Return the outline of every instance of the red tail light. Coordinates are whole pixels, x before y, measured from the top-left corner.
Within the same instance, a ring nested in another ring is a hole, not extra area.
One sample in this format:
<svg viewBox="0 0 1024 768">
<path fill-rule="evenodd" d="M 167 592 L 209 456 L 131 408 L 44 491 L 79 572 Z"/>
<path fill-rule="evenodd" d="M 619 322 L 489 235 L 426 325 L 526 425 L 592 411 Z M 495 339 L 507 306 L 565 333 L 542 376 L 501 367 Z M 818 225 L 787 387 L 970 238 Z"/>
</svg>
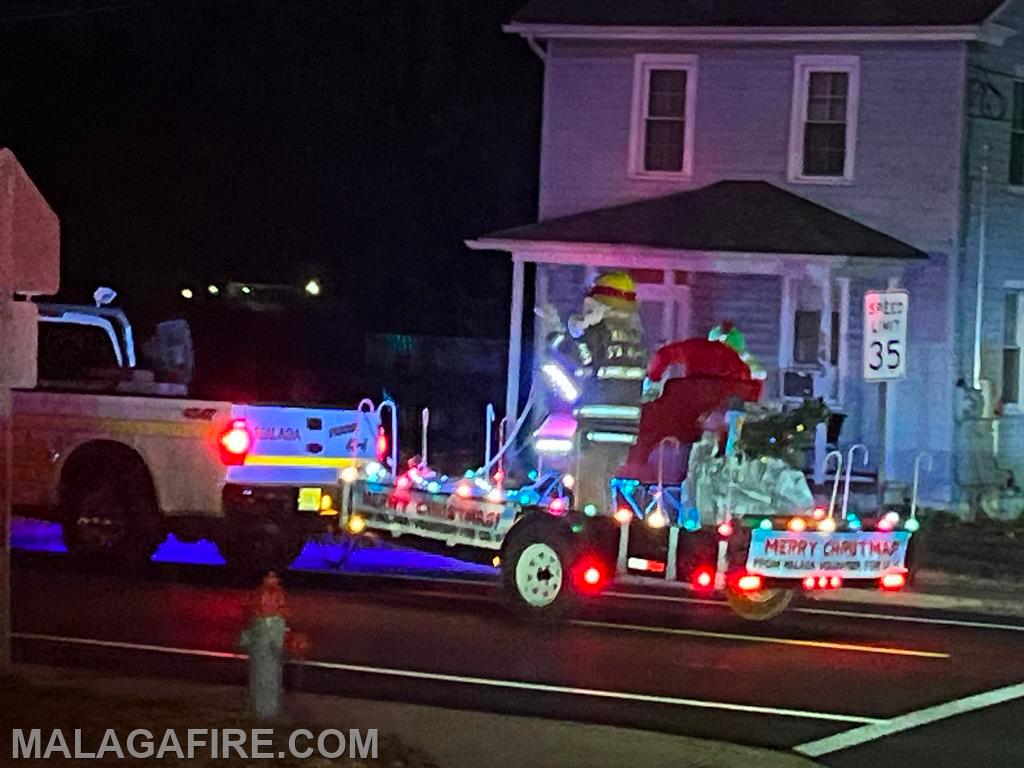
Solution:
<svg viewBox="0 0 1024 768">
<path fill-rule="evenodd" d="M 817 589 L 822 590 L 830 589 L 835 590 L 841 588 L 843 582 L 841 577 L 837 575 L 827 576 L 822 575 L 817 577 L 813 576 L 807 576 L 802 581 L 803 590 L 809 591 Z"/>
<path fill-rule="evenodd" d="M 742 592 L 755 592 L 761 590 L 763 585 L 763 581 L 761 577 L 757 575 L 747 574 L 738 578 L 736 582 L 736 587 Z"/>
<path fill-rule="evenodd" d="M 252 436 L 247 427 L 246 422 L 242 419 L 237 419 L 232 421 L 225 431 L 221 433 L 218 442 L 222 464 L 228 465 L 240 465 L 244 463 L 245 458 L 252 446 Z"/>
<path fill-rule="evenodd" d="M 880 588 L 887 591 L 898 591 L 906 585 L 906 578 L 905 574 L 899 573 L 891 573 L 883 576 L 880 581 Z"/>
<path fill-rule="evenodd" d="M 608 579 L 608 573 L 603 563 L 596 557 L 583 557 L 576 565 L 573 570 L 574 581 L 577 589 L 581 592 L 587 594 L 596 594 L 602 590 Z"/>
<path fill-rule="evenodd" d="M 695 588 L 702 590 L 710 589 L 713 585 L 714 581 L 714 571 L 709 567 L 704 566 L 696 569 L 693 574 L 692 578 L 692 582 Z"/>
</svg>

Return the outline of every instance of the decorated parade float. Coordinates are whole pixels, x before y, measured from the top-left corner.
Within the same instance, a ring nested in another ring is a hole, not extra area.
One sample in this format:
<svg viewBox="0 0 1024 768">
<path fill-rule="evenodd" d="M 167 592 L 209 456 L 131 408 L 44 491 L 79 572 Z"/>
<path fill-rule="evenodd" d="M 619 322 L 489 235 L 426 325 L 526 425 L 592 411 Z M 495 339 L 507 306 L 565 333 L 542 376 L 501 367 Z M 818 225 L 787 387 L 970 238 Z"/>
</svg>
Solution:
<svg viewBox="0 0 1024 768">
<path fill-rule="evenodd" d="M 784 610 L 795 592 L 856 587 L 898 591 L 908 582 L 908 549 L 917 518 L 883 510 L 859 517 L 839 501 L 839 471 L 832 486 L 816 500 L 803 471 L 805 452 L 829 411 L 821 401 L 811 400 L 788 410 L 760 403 L 764 376 L 738 329 L 725 322 L 706 336 L 665 345 L 648 360 L 631 280 L 625 272 L 599 276 L 579 312 L 563 323 L 553 310 L 543 312 L 548 342 L 527 407 L 514 424 L 503 424 L 493 456 L 489 435 L 483 466 L 455 476 L 442 475 L 429 466 L 427 451 L 428 412 L 424 411 L 422 445 L 415 457 L 399 459 L 396 404 L 363 402 L 357 414 L 379 433 L 377 461 L 356 461 L 343 469 L 336 499 L 319 506 L 338 536 L 387 538 L 404 546 L 439 549 L 454 557 L 498 565 L 509 601 L 526 615 L 563 616 L 589 596 L 630 575 L 724 595 L 736 613 L 748 619 L 768 619 Z"/>
</svg>

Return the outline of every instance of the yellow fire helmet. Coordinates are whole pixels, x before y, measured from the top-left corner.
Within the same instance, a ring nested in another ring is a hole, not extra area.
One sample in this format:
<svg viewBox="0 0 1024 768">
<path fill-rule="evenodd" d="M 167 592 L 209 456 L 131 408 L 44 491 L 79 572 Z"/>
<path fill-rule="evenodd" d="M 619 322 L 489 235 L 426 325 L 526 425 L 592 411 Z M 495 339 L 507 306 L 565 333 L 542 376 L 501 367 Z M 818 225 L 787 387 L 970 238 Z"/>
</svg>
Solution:
<svg viewBox="0 0 1024 768">
<path fill-rule="evenodd" d="M 616 271 L 603 274 L 597 277 L 589 293 L 592 298 L 612 309 L 620 311 L 636 311 L 636 286 L 630 274 L 624 271 Z"/>
</svg>

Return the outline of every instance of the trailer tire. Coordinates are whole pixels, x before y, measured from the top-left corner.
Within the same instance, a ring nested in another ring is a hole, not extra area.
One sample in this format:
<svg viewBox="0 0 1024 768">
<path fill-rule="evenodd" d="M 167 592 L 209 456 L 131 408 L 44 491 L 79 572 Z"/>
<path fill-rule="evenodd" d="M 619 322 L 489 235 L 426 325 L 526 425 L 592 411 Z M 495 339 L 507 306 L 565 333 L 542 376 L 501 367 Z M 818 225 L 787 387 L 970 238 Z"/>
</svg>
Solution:
<svg viewBox="0 0 1024 768">
<path fill-rule="evenodd" d="M 534 619 L 555 620 L 571 614 L 578 606 L 581 597 L 573 582 L 572 571 L 580 556 L 569 537 L 551 527 L 527 526 L 521 531 L 511 533 L 502 556 L 502 580 L 505 593 L 514 611 L 521 616 Z"/>
<path fill-rule="evenodd" d="M 780 614 L 787 608 L 794 596 L 794 590 L 790 589 L 776 588 L 768 589 L 752 594 L 741 592 L 728 584 L 725 589 L 725 597 L 733 611 L 743 619 L 751 621 L 766 621 L 774 618 Z"/>
<path fill-rule="evenodd" d="M 100 565 L 106 562 L 133 569 L 145 567 L 165 536 L 151 477 L 142 459 L 127 447 L 115 444 L 111 446 L 97 446 L 72 455 L 62 474 L 61 487 L 61 517 L 63 541 L 71 556 L 82 565 Z"/>
</svg>

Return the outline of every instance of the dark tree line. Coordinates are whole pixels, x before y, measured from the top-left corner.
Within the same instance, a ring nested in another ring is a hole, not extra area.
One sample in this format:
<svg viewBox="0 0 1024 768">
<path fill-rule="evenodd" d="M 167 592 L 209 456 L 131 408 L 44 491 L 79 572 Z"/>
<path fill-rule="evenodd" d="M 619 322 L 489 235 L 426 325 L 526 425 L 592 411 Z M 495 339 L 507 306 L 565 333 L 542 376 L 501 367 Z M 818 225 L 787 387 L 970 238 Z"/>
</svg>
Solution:
<svg viewBox="0 0 1024 768">
<path fill-rule="evenodd" d="M 51 0 L 5 4 L 0 10 L 0 144 L 12 147 L 62 217 L 65 295 L 84 299 L 100 281 L 120 289 L 126 304 L 144 311 L 180 310 L 179 286 L 226 279 L 297 283 L 312 273 L 323 277 L 332 310 L 319 334 L 333 342 L 341 318 L 348 337 L 367 329 L 498 336 L 505 328 L 509 272 L 508 259 L 466 252 L 462 238 L 530 220 L 534 214 L 541 66 L 522 41 L 501 33 L 500 26 L 522 0 L 322 0 L 139 2 Z"/>
</svg>

